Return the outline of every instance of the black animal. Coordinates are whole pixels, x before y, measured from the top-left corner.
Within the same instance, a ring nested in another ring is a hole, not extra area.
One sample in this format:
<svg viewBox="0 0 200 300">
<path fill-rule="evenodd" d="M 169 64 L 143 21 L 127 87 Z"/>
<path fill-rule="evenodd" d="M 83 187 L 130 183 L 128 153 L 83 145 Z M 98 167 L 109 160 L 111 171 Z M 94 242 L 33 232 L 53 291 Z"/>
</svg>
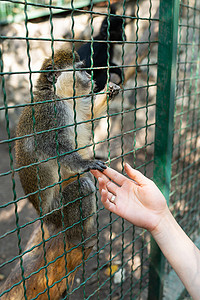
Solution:
<svg viewBox="0 0 200 300">
<path fill-rule="evenodd" d="M 122 73 L 120 68 L 111 68 L 118 65 L 112 62 L 114 49 L 114 44 L 108 41 L 117 41 L 122 44 L 125 39 L 126 41 L 126 36 L 123 37 L 123 21 L 122 17 L 118 16 L 109 16 L 105 17 L 101 25 L 99 34 L 94 37 L 93 48 L 93 68 L 104 67 L 106 68 L 102 69 L 93 69 L 93 78 L 96 84 L 95 85 L 94 92 L 99 92 L 104 88 L 107 81 L 107 79 L 108 51 L 109 53 L 109 66 L 112 66 L 109 69 L 109 74 L 114 73 L 118 75 L 120 79 L 119 82 L 115 82 L 119 85 L 122 81 Z M 88 42 L 80 47 L 77 51 L 79 55 L 81 60 L 84 61 L 86 69 L 91 67 L 91 42 Z M 108 18 L 110 23 L 109 30 L 109 36 L 108 33 Z M 114 14 L 115 10 L 112 8 L 110 13 Z M 91 74 L 90 70 L 86 71 Z"/>
</svg>

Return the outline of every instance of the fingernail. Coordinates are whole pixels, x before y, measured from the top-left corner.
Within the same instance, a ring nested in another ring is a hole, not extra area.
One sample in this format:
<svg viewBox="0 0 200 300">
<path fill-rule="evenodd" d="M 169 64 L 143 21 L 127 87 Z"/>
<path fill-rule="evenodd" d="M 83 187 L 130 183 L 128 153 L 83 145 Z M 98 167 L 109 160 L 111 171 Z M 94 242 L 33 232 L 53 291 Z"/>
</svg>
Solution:
<svg viewBox="0 0 200 300">
<path fill-rule="evenodd" d="M 131 166 L 127 163 L 124 165 L 129 168 L 131 168 Z"/>
<path fill-rule="evenodd" d="M 101 191 L 101 196 L 105 196 L 106 195 L 106 191 L 107 190 L 103 189 Z"/>
</svg>

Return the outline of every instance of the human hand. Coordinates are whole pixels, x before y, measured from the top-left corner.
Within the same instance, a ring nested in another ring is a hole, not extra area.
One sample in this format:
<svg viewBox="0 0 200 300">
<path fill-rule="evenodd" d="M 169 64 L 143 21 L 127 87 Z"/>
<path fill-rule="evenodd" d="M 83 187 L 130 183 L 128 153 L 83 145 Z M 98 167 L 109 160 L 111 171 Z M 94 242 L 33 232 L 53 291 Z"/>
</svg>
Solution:
<svg viewBox="0 0 200 300">
<path fill-rule="evenodd" d="M 168 209 L 164 196 L 153 182 L 138 171 L 133 169 L 127 164 L 125 164 L 125 170 L 130 179 L 110 168 L 108 168 L 101 173 L 101 172 L 92 169 L 91 172 L 99 181 L 99 188 L 101 195 L 101 200 L 105 208 L 125 219 L 137 226 L 142 227 L 152 232 L 158 225 Z"/>
<path fill-rule="evenodd" d="M 125 170 L 129 178 L 127 178 L 111 168 L 107 168 L 103 173 L 95 170 L 90 171 L 99 180 L 99 188 L 101 195 L 101 200 L 105 207 L 112 212 L 124 218 L 135 225 L 149 230 L 163 253 L 180 278 L 193 299 L 198 300 L 200 293 L 200 274 L 199 270 L 200 262 L 200 251 L 194 244 L 178 224 L 168 209 L 165 198 L 154 183 L 139 172 L 133 169 L 127 164 L 125 166 Z"/>
</svg>

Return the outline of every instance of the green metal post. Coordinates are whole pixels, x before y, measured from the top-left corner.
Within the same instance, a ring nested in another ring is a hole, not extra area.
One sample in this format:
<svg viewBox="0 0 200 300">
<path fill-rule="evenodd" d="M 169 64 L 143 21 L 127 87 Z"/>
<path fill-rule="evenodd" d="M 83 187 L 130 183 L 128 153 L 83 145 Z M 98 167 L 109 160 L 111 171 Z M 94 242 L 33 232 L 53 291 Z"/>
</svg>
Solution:
<svg viewBox="0 0 200 300">
<path fill-rule="evenodd" d="M 171 165 L 173 142 L 174 109 L 175 88 L 176 78 L 176 68 L 177 46 L 179 12 L 179 0 L 160 0 L 159 23 L 158 59 L 157 86 L 156 111 L 155 145 L 154 164 L 154 181 L 164 195 L 169 204 L 169 199 L 171 175 Z M 151 243 L 150 265 L 149 272 L 149 283 L 148 300 L 153 300 L 162 299 L 163 291 L 165 261 L 164 257 L 155 241 L 152 238 Z"/>
</svg>

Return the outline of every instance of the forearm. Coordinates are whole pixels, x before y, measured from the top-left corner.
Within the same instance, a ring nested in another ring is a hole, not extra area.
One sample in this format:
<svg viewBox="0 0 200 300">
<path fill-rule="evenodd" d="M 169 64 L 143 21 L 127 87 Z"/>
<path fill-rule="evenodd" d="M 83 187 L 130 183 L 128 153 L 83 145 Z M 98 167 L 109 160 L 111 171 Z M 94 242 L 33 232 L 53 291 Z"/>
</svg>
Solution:
<svg viewBox="0 0 200 300">
<path fill-rule="evenodd" d="M 153 236 L 166 258 L 177 274 L 182 281 L 188 291 L 194 300 L 199 299 L 200 291 L 200 252 L 198 248 L 194 244 L 181 228 L 168 210 L 165 216 L 157 227 L 151 232 Z"/>
</svg>

